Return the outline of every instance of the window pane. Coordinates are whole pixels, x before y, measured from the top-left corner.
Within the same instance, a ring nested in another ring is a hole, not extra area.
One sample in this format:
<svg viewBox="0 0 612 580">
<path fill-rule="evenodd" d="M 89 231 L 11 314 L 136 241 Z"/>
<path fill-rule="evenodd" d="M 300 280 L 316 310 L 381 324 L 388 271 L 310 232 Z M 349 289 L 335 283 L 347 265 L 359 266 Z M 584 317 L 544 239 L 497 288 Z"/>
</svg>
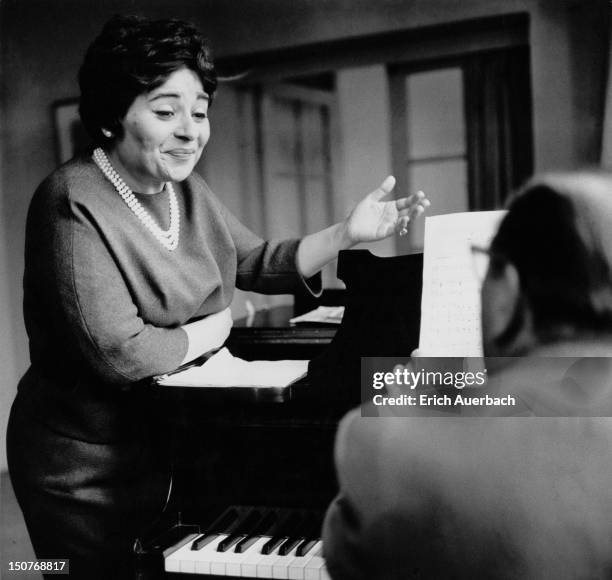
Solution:
<svg viewBox="0 0 612 580">
<path fill-rule="evenodd" d="M 328 115 L 322 105 L 312 105 L 304 103 L 302 109 L 301 125 L 303 156 L 303 189 L 306 229 L 306 234 L 322 229 L 331 223 L 331 191 L 329 191 L 331 182 L 329 152 L 329 136 Z"/>
<path fill-rule="evenodd" d="M 266 99 L 264 107 L 264 123 L 262 128 L 264 147 L 265 177 L 264 194 L 267 229 L 265 233 L 268 238 L 282 238 L 300 235 L 302 230 L 301 219 L 302 210 L 299 198 L 299 186 L 297 176 L 299 170 L 296 164 L 297 128 L 293 103 L 287 99 L 270 97 Z M 283 219 L 278 219 L 279 207 L 283 207 Z"/>
<path fill-rule="evenodd" d="M 267 128 L 266 140 L 269 142 L 270 148 L 267 153 L 270 155 L 270 161 L 272 169 L 276 174 L 283 176 L 295 176 L 298 170 L 296 163 L 297 130 L 296 119 L 293 102 L 287 99 L 277 98 L 270 98 L 270 112 L 273 117 L 272 122 Z"/>
<path fill-rule="evenodd" d="M 300 121 L 301 125 L 304 171 L 307 176 L 318 177 L 322 177 L 325 173 L 327 168 L 326 159 L 327 152 L 326 149 L 327 144 L 325 140 L 325 118 L 322 106 L 303 103 L 301 105 L 301 117 Z"/>
<path fill-rule="evenodd" d="M 267 225 L 267 237 L 274 239 L 278 239 L 298 237 L 302 235 L 301 215 L 302 211 L 301 205 L 299 202 L 299 194 L 296 181 L 292 176 L 286 177 L 278 174 L 270 182 L 265 193 L 266 201 Z M 283 208 L 282 219 L 279 219 L 279 207 Z"/>
<path fill-rule="evenodd" d="M 463 160 L 453 160 L 427 163 L 412 163 L 409 168 L 410 180 L 410 193 L 420 190 L 424 191 L 431 202 L 431 206 L 427 212 L 428 216 L 443 214 L 468 211 L 467 174 L 467 162 Z M 420 219 L 413 224 L 412 244 L 415 249 L 423 249 L 424 220 Z"/>
<path fill-rule="evenodd" d="M 408 154 L 409 159 L 454 155 L 462 155 L 466 152 L 465 137 L 465 126 L 463 96 L 463 75 L 460 68 L 451 68 L 412 74 L 406 77 Z"/>
</svg>

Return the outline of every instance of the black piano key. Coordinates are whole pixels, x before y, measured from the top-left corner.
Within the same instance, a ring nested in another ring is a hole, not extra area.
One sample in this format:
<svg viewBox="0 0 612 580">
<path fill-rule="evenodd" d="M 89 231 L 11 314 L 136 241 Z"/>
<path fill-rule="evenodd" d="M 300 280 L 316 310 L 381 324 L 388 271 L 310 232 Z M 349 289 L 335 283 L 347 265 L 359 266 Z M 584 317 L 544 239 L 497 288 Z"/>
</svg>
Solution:
<svg viewBox="0 0 612 580">
<path fill-rule="evenodd" d="M 220 533 L 212 533 L 210 534 L 204 534 L 192 542 L 191 549 L 192 550 L 196 551 L 201 549 L 219 537 Z"/>
<path fill-rule="evenodd" d="M 303 542 L 306 538 L 313 537 L 320 524 L 319 519 L 315 518 L 313 514 L 308 514 L 287 540 L 283 543 L 279 549 L 279 555 L 284 556 L 291 552 L 295 547 Z"/>
<path fill-rule="evenodd" d="M 317 543 L 320 540 L 316 539 L 308 538 L 302 541 L 298 547 L 296 551 L 296 556 L 298 557 L 307 555 Z"/>
<path fill-rule="evenodd" d="M 321 526 L 322 524 L 321 517 L 313 514 L 310 519 L 308 529 L 306 530 L 304 539 L 298 546 L 296 552 L 296 556 L 304 556 L 309 552 L 320 539 Z"/>
<path fill-rule="evenodd" d="M 275 536 L 267 542 L 262 547 L 261 553 L 265 555 L 269 554 L 277 547 L 284 542 L 288 538 L 280 536 Z"/>
<path fill-rule="evenodd" d="M 249 549 L 260 537 L 267 534 L 277 521 L 277 515 L 273 512 L 269 512 L 259 523 L 250 536 L 239 541 L 235 548 L 235 553 L 242 553 Z"/>
<path fill-rule="evenodd" d="M 220 542 L 216 550 L 223 553 L 243 539 L 249 537 L 260 521 L 262 517 L 260 511 L 254 510 L 249 512 L 249 513 L 239 525 L 234 532 Z"/>
<path fill-rule="evenodd" d="M 287 518 L 278 531 L 278 534 L 272 537 L 262 548 L 262 554 L 266 555 L 273 551 L 277 547 L 281 545 L 288 540 L 292 533 L 295 531 L 296 527 L 300 525 L 302 518 L 298 513 L 294 513 L 289 517 Z"/>
<path fill-rule="evenodd" d="M 293 538 L 288 538 L 280 547 L 278 552 L 280 556 L 285 556 L 289 553 L 299 544 L 305 539 L 301 537 L 295 537 Z"/>
<path fill-rule="evenodd" d="M 191 546 L 191 550 L 199 550 L 217 538 L 220 534 L 230 529 L 237 519 L 239 514 L 237 510 L 232 508 L 225 512 L 207 528 L 203 535 L 195 539 Z"/>
</svg>

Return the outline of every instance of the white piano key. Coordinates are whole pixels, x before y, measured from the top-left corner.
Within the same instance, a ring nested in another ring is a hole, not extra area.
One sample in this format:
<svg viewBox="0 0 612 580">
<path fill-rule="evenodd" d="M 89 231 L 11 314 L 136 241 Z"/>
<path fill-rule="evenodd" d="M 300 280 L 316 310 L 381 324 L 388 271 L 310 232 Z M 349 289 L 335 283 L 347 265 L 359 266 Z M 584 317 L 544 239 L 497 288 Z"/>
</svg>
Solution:
<svg viewBox="0 0 612 580">
<path fill-rule="evenodd" d="M 265 543 L 269 540 L 269 537 L 261 537 L 254 543 L 243 553 L 237 553 L 234 551 L 227 553 L 228 559 L 226 566 L 226 575 L 229 576 L 256 577 L 256 567 L 249 563 L 253 562 L 254 557 L 261 555 L 261 549 Z"/>
<path fill-rule="evenodd" d="M 305 580 L 305 569 L 306 567 L 313 557 L 320 555 L 322 548 L 322 542 L 318 541 L 306 555 L 293 558 L 288 567 L 289 577 L 290 580 Z"/>
<path fill-rule="evenodd" d="M 181 549 L 186 545 L 190 545 L 197 538 L 202 534 L 196 533 L 191 533 L 186 536 L 181 540 L 174 545 L 167 548 L 163 551 L 164 557 L 164 567 L 165 565 L 166 559 L 170 558 L 171 555 Z M 178 560 L 176 559 L 174 560 L 170 560 L 170 567 L 174 567 L 177 569 L 171 571 L 178 571 Z"/>
<path fill-rule="evenodd" d="M 226 575 L 227 552 L 220 552 L 217 550 L 218 546 L 222 540 L 230 535 L 224 535 L 219 538 L 219 540 L 211 543 L 211 549 L 210 553 L 205 554 L 206 558 L 205 563 L 208 563 L 210 572 L 204 572 L 211 575 L 222 576 Z"/>
<path fill-rule="evenodd" d="M 165 571 L 170 572 L 181 572 L 181 562 L 186 559 L 186 555 L 190 549 L 191 542 L 189 542 L 165 558 L 164 563 L 164 567 Z"/>
<path fill-rule="evenodd" d="M 180 560 L 176 553 L 181 551 L 179 550 L 165 558 L 164 565 L 164 570 L 167 572 L 180 572 Z"/>
<path fill-rule="evenodd" d="M 256 562 L 257 578 L 272 579 L 272 567 L 273 563 L 277 560 L 279 556 L 278 552 L 280 546 L 273 550 L 270 554 L 266 555 L 262 554 L 260 559 Z"/>
<path fill-rule="evenodd" d="M 289 564 L 294 558 L 297 550 L 297 546 L 295 546 L 290 552 L 285 555 L 280 556 L 272 565 L 272 579 L 288 580 L 289 576 L 288 574 Z"/>
<path fill-rule="evenodd" d="M 180 561 L 179 572 L 182 573 L 194 574 L 196 573 L 195 566 L 195 561 L 185 559 Z"/>
<path fill-rule="evenodd" d="M 331 580 L 331 579 L 328 572 L 327 573 L 327 569 L 325 566 L 321 569 L 320 574 L 320 580 Z"/>
<path fill-rule="evenodd" d="M 212 551 L 225 536 L 221 535 L 200 550 L 191 550 L 191 542 L 184 546 L 182 556 L 180 560 L 180 572 L 191 574 L 202 573 L 200 570 L 204 569 L 209 570 L 209 566 L 207 566 L 206 561 L 208 557 L 207 554 Z"/>
<path fill-rule="evenodd" d="M 261 553 L 262 546 L 270 539 L 270 536 L 264 536 L 248 550 L 248 556 L 241 564 L 241 575 L 244 577 L 257 578 L 257 564 L 266 556 Z"/>
<path fill-rule="evenodd" d="M 172 555 L 179 559 L 179 571 L 186 573 L 211 574 L 211 564 L 217 560 L 218 556 L 217 547 L 220 542 L 228 536 L 222 533 L 218 538 L 208 544 L 200 550 L 191 550 L 189 545 Z"/>
<path fill-rule="evenodd" d="M 305 567 L 304 572 L 304 580 L 321 580 L 321 569 L 324 568 L 325 564 L 324 558 L 322 556 L 322 544 L 320 541 L 321 548 L 317 554 L 312 557 Z"/>
</svg>

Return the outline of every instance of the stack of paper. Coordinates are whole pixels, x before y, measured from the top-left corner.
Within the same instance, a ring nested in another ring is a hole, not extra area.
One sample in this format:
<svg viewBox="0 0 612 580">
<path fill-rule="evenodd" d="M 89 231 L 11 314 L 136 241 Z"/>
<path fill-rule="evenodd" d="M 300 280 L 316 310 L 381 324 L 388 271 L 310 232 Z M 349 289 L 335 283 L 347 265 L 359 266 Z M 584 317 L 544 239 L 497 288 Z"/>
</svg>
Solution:
<svg viewBox="0 0 612 580">
<path fill-rule="evenodd" d="M 302 315 L 289 319 L 291 324 L 303 323 L 326 324 L 341 324 L 344 313 L 344 306 L 319 306 L 318 308 Z"/>
<path fill-rule="evenodd" d="M 233 356 L 227 348 L 223 348 L 202 365 L 190 368 L 184 371 L 167 376 L 158 380 L 158 384 L 170 386 L 205 387 L 286 387 L 307 373 L 308 360 L 254 361 L 247 361 Z"/>
</svg>

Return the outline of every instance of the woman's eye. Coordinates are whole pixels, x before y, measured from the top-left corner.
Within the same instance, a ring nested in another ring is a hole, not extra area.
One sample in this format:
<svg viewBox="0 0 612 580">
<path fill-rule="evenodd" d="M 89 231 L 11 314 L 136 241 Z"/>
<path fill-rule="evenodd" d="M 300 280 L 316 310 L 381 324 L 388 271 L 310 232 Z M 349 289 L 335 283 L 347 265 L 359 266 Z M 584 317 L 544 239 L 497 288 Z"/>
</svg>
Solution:
<svg viewBox="0 0 612 580">
<path fill-rule="evenodd" d="M 206 119 L 208 117 L 207 113 L 203 112 L 194 112 L 193 115 L 195 119 L 199 121 L 202 120 Z"/>
<path fill-rule="evenodd" d="M 157 110 L 159 111 L 155 111 L 156 115 L 161 118 L 167 119 L 172 117 L 174 113 L 172 112 L 174 111 L 166 110 Z"/>
</svg>

